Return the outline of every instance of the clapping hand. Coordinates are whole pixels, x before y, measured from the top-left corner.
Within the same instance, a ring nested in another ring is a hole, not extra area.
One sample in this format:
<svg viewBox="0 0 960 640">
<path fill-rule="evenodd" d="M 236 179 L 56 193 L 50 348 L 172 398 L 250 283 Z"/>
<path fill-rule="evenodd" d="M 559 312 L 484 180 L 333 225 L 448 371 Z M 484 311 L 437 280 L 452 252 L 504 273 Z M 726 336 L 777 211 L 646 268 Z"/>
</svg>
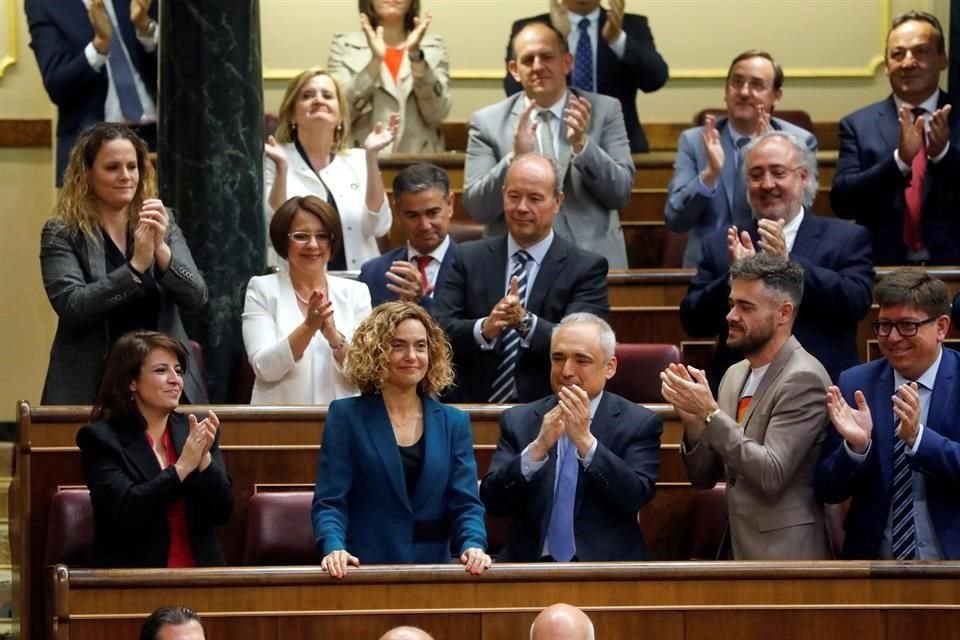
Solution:
<svg viewBox="0 0 960 640">
<path fill-rule="evenodd" d="M 932 158 L 937 158 L 943 151 L 950 140 L 949 116 L 953 105 L 947 104 L 935 111 L 930 118 L 930 126 L 928 136 L 927 155 Z"/>
<path fill-rule="evenodd" d="M 572 148 L 575 153 L 580 153 L 587 142 L 587 130 L 589 126 L 591 111 L 591 105 L 589 101 L 582 97 L 571 94 L 569 103 L 564 113 L 564 122 L 566 125 L 566 136 Z"/>
<path fill-rule="evenodd" d="M 279 144 L 274 136 L 270 134 L 264 146 L 265 155 L 273 161 L 278 171 L 285 171 L 288 161 L 287 155 L 283 147 Z"/>
<path fill-rule="evenodd" d="M 112 36 L 112 25 L 105 8 L 103 0 L 91 0 L 88 10 L 88 17 L 94 32 L 93 44 L 95 49 L 103 55 L 107 54 Z"/>
<path fill-rule="evenodd" d="M 538 120 L 531 117 L 533 111 L 536 107 L 536 103 L 532 99 L 528 105 L 519 116 L 514 136 L 514 143 L 513 148 L 515 157 L 536 150 Z"/>
<path fill-rule="evenodd" d="M 408 53 L 414 55 L 419 52 L 422 40 L 432 20 L 432 16 L 428 11 L 423 19 L 418 16 L 414 16 L 414 28 L 408 35 L 405 42 L 405 47 Z"/>
<path fill-rule="evenodd" d="M 898 154 L 901 161 L 908 165 L 912 164 L 913 160 L 923 147 L 924 143 L 924 120 L 921 116 L 915 119 L 911 110 L 904 105 L 900 108 L 898 117 L 899 123 L 898 146 Z"/>
<path fill-rule="evenodd" d="M 384 40 L 384 27 L 381 25 L 374 29 L 371 24 L 369 18 L 365 13 L 361 13 L 359 17 L 361 26 L 374 59 L 380 61 L 385 57 L 387 46 Z"/>
<path fill-rule="evenodd" d="M 606 21 L 602 30 L 602 37 L 611 45 L 615 43 L 620 36 L 622 31 L 622 27 L 625 10 L 625 0 L 610 0 Z"/>
<path fill-rule="evenodd" d="M 854 397 L 857 407 L 855 408 L 849 406 L 837 386 L 829 386 L 827 394 L 827 410 L 831 421 L 837 431 L 855 453 L 861 454 L 865 453 L 870 442 L 872 430 L 872 416 L 864 395 L 860 390 L 855 391 Z"/>
<path fill-rule="evenodd" d="M 760 249 L 767 253 L 785 258 L 789 258 L 786 238 L 783 230 L 786 222 L 782 219 L 775 220 L 771 219 L 760 219 L 758 222 L 758 232 L 760 236 L 759 245 Z"/>
<path fill-rule="evenodd" d="M 381 122 L 377 122 L 373 129 L 364 141 L 364 147 L 367 152 L 375 154 L 378 153 L 395 139 L 399 127 L 400 119 L 399 114 L 395 113 L 390 115 L 386 128 Z"/>
<path fill-rule="evenodd" d="M 892 397 L 894 413 L 900 421 L 895 435 L 905 443 L 907 447 L 914 447 L 919 430 L 921 409 L 918 383 L 912 382 L 900 385 Z"/>
<path fill-rule="evenodd" d="M 737 226 L 731 226 L 728 230 L 727 239 L 728 255 L 730 264 L 742 259 L 750 257 L 756 254 L 756 250 L 750 237 L 748 231 L 738 231 Z"/>
<path fill-rule="evenodd" d="M 419 301 L 427 293 L 423 290 L 422 277 L 418 269 L 410 262 L 403 260 L 393 262 L 385 275 L 387 280 L 386 285 L 387 289 L 396 294 L 404 301 Z"/>
<path fill-rule="evenodd" d="M 701 178 L 706 185 L 711 187 L 715 184 L 721 173 L 724 164 L 725 156 L 719 132 L 716 128 L 716 116 L 709 114 L 705 116 L 705 122 L 703 127 L 701 136 L 704 150 L 707 161 L 707 166 L 701 174 Z"/>
<path fill-rule="evenodd" d="M 131 21 L 138 33 L 143 33 L 148 27 L 150 19 L 149 12 L 153 0 L 131 0 L 130 5 L 130 11 Z"/>
<path fill-rule="evenodd" d="M 568 37 L 571 29 L 571 24 L 567 7 L 563 4 L 563 0 L 549 0 L 549 11 L 551 23 L 565 38 Z"/>
</svg>

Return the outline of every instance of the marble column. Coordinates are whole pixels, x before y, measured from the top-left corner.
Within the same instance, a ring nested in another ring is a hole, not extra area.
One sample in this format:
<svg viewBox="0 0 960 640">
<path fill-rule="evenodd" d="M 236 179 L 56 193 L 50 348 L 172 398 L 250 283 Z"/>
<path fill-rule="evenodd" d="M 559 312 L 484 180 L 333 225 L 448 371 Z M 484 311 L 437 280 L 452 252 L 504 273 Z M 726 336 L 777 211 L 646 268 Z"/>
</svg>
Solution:
<svg viewBox="0 0 960 640">
<path fill-rule="evenodd" d="M 216 403 L 230 402 L 244 352 L 241 333 L 241 316 L 245 287 L 250 277 L 265 272 L 265 232 L 262 208 L 263 105 L 260 39 L 259 1 L 161 0 L 160 39 L 158 162 L 160 196 L 173 209 L 209 289 L 209 302 L 203 310 L 185 316 L 189 336 L 203 344 L 210 401 Z"/>
</svg>

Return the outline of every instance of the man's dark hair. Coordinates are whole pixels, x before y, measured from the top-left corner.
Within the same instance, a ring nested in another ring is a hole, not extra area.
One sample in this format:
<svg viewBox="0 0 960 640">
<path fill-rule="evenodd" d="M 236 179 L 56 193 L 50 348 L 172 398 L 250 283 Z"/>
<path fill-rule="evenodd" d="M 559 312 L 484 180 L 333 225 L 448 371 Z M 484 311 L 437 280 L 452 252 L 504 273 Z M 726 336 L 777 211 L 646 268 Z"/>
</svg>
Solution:
<svg viewBox="0 0 960 640">
<path fill-rule="evenodd" d="M 896 16 L 892 21 L 890 30 L 888 34 L 905 23 L 911 21 L 917 21 L 929 23 L 933 28 L 936 36 L 937 51 L 941 54 L 945 53 L 945 39 L 943 30 L 941 24 L 936 16 L 927 12 L 914 10 L 910 10 Z"/>
<path fill-rule="evenodd" d="M 942 315 L 950 315 L 951 309 L 949 290 L 943 281 L 929 275 L 925 269 L 917 267 L 904 267 L 893 271 L 880 279 L 874 290 L 875 299 L 880 307 L 901 305 L 910 306 L 922 310 L 930 317 L 938 317 Z"/>
<path fill-rule="evenodd" d="M 771 62 L 774 71 L 773 84 L 774 91 L 781 89 L 784 81 L 784 73 L 781 66 L 774 59 L 771 54 L 763 50 L 757 49 L 751 49 L 741 53 L 734 58 L 729 66 L 726 81 L 729 85 L 733 70 L 737 63 L 744 60 L 757 57 L 765 59 Z"/>
<path fill-rule="evenodd" d="M 171 606 L 156 609 L 147 619 L 142 626 L 140 634 L 140 640 L 156 640 L 159 632 L 165 625 L 177 626 L 186 624 L 192 621 L 196 621 L 203 628 L 202 622 L 197 612 L 189 608 L 181 606 Z"/>
<path fill-rule="evenodd" d="M 804 270 L 800 265 L 785 258 L 766 253 L 758 253 L 753 256 L 736 261 L 731 265 L 729 273 L 731 282 L 735 280 L 744 280 L 748 281 L 763 280 L 766 289 L 774 293 L 779 300 L 787 299 L 793 303 L 795 310 L 795 316 L 798 310 L 803 296 L 804 282 Z"/>
<path fill-rule="evenodd" d="M 408 166 L 398 173 L 393 180 L 393 194 L 395 199 L 400 197 L 404 193 L 420 193 L 433 188 L 440 190 L 445 198 L 449 197 L 450 189 L 450 181 L 449 176 L 445 170 L 433 164 L 423 163 L 417 163 Z"/>
<path fill-rule="evenodd" d="M 568 53 L 569 50 L 566 38 L 553 24 L 547 21 L 535 20 L 526 24 L 513 35 L 510 40 L 510 45 L 508 55 L 508 61 L 512 60 L 516 60 L 516 53 L 515 42 L 517 37 L 528 28 L 537 25 L 543 26 L 554 33 L 559 47 L 559 53 L 562 55 Z"/>
</svg>

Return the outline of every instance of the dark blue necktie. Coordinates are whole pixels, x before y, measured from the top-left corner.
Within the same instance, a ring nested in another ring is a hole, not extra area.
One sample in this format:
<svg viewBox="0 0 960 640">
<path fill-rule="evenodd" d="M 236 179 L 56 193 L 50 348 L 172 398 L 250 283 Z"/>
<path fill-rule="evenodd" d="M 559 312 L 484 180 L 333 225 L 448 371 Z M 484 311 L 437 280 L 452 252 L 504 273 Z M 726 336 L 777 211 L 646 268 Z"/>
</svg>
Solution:
<svg viewBox="0 0 960 640">
<path fill-rule="evenodd" d="M 891 551 L 893 559 L 905 560 L 914 559 L 916 548 L 916 532 L 913 511 L 914 502 L 913 497 L 912 475 L 904 441 L 897 437 L 894 449 L 892 520 Z"/>
<path fill-rule="evenodd" d="M 500 336 L 500 353 L 495 378 L 491 386 L 491 393 L 488 402 L 496 404 L 516 401 L 518 397 L 515 375 L 515 371 L 520 352 L 522 339 L 518 331 L 511 328 L 503 331 Z M 522 304 L 525 304 L 528 279 L 527 278 L 526 264 L 532 258 L 526 251 L 521 249 L 513 255 L 513 267 L 511 271 L 510 280 L 517 276 L 518 282 L 518 296 Z M 510 289 L 508 282 L 507 293 Z"/>
<path fill-rule="evenodd" d="M 113 17 L 111 17 L 113 31 L 108 50 L 108 63 L 112 80 L 116 90 L 121 112 L 127 121 L 137 123 L 141 121 L 144 110 L 135 86 L 133 70 L 128 60 L 122 44 L 122 32 Z"/>
<path fill-rule="evenodd" d="M 575 53 L 573 86 L 582 90 L 592 92 L 594 91 L 593 68 L 593 56 L 592 43 L 589 30 L 590 22 L 588 18 L 583 18 L 578 22 L 579 35 Z"/>
<path fill-rule="evenodd" d="M 576 448 L 567 436 L 561 436 L 557 443 L 559 472 L 547 534 L 548 553 L 558 562 L 568 562 L 572 560 L 576 551 L 574 529 L 574 508 L 577 486 L 579 467 Z"/>
</svg>

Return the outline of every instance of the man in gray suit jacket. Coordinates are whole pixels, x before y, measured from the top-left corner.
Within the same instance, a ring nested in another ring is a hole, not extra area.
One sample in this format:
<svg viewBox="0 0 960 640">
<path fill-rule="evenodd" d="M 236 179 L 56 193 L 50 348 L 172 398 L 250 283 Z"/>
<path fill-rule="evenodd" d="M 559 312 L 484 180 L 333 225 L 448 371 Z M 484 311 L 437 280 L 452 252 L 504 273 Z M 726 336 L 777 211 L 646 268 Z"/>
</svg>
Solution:
<svg viewBox="0 0 960 640">
<path fill-rule="evenodd" d="M 523 87 L 523 92 L 476 112 L 471 119 L 465 173 L 464 205 L 474 219 L 487 225 L 488 236 L 503 233 L 505 229 L 502 191 L 507 170 L 514 156 L 536 151 L 557 160 L 564 202 L 553 224 L 556 233 L 576 246 L 606 256 L 612 269 L 627 269 L 627 257 L 618 211 L 629 202 L 635 168 L 631 155 L 620 103 L 614 98 L 568 89 L 566 78 L 573 63 L 564 39 L 552 26 L 542 23 L 530 23 L 513 38 L 509 71 Z"/>
<path fill-rule="evenodd" d="M 814 496 L 813 479 L 828 420 L 824 399 L 831 381 L 825 369 L 792 335 L 793 323 L 804 292 L 804 268 L 784 258 L 764 252 L 735 262 L 730 269 L 731 282 L 728 344 L 744 353 L 745 359 L 726 370 L 715 402 L 704 371 L 673 364 L 661 374 L 663 397 L 675 407 L 685 428 L 680 450 L 692 485 L 705 490 L 725 480 L 729 520 L 728 532 L 734 560 L 780 560 L 825 559 L 830 557 L 823 507 Z"/>
<path fill-rule="evenodd" d="M 782 94 L 783 71 L 768 52 L 749 49 L 735 57 L 728 70 L 724 97 L 728 116 L 719 118 L 708 114 L 704 125 L 685 130 L 680 137 L 665 210 L 666 224 L 670 230 L 681 233 L 690 232 L 682 265 L 687 268 L 696 268 L 700 262 L 702 239 L 713 231 L 735 225 L 741 228 L 752 220 L 751 210 L 747 202 L 744 180 L 739 168 L 742 160 L 740 150 L 751 138 L 770 128 L 790 133 L 812 150 L 816 150 L 817 142 L 814 134 L 771 115 Z"/>
</svg>

